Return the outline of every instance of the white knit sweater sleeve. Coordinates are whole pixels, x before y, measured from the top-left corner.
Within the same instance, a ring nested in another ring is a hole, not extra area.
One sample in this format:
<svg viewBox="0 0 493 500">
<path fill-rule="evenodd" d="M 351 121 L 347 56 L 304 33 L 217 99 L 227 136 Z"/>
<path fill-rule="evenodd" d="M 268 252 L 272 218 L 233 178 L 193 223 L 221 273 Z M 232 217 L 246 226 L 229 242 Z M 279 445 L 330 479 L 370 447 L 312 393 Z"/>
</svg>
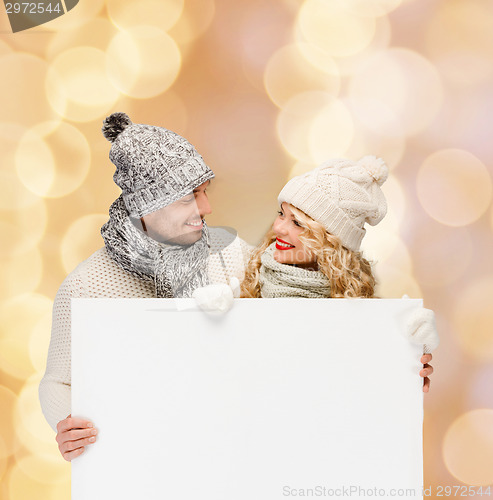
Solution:
<svg viewBox="0 0 493 500">
<path fill-rule="evenodd" d="M 246 268 L 249 261 L 250 261 L 251 255 L 255 247 L 249 244 L 243 240 L 239 238 L 244 262 L 245 269 Z"/>
<path fill-rule="evenodd" d="M 50 426 L 56 431 L 57 423 L 67 417 L 71 412 L 71 297 L 82 297 L 80 283 L 77 279 L 69 275 L 62 284 L 56 295 L 53 306 L 51 338 L 49 348 L 46 371 L 39 387 L 39 395 L 43 413 Z"/>
</svg>

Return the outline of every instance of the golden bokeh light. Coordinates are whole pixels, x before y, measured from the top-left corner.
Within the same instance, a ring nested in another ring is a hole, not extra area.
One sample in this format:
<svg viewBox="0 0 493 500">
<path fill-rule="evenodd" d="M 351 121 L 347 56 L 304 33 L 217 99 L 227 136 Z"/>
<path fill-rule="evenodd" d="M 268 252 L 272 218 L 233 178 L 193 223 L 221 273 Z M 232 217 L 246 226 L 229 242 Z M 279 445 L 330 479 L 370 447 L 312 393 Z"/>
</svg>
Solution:
<svg viewBox="0 0 493 500">
<path fill-rule="evenodd" d="M 411 273 L 401 269 L 408 261 L 405 254 L 401 253 L 402 247 L 395 253 L 385 262 L 380 265 L 377 264 L 375 273 L 377 281 L 377 296 L 384 298 L 401 298 L 405 294 L 412 298 L 423 298 L 423 293 L 419 285 Z"/>
<path fill-rule="evenodd" d="M 268 62 L 278 50 L 282 50 L 283 45 L 290 45 L 290 41 L 286 36 L 289 32 L 285 22 L 290 16 L 279 2 L 264 2 L 247 7 L 245 15 L 241 19 L 239 26 L 234 28 L 235 32 L 235 43 L 238 47 L 241 55 L 243 69 L 244 73 L 254 87 L 260 91 L 264 92 L 264 74 Z M 228 42 L 231 37 L 231 30 L 221 33 L 221 43 Z M 291 78 L 299 78 L 303 80 L 303 76 L 298 73 Z M 309 67 L 308 71 L 313 72 L 313 67 Z M 325 68 L 318 68 L 324 73 Z M 327 56 L 322 58 L 327 60 Z"/>
<path fill-rule="evenodd" d="M 370 0 L 372 1 L 364 0 L 338 0 L 342 7 L 350 13 L 359 16 L 379 17 L 389 13 L 399 7 L 403 0 Z"/>
<path fill-rule="evenodd" d="M 493 56 L 493 33 L 491 19 L 492 13 L 490 4 L 481 0 L 471 0 L 467 2 L 452 0 L 443 4 L 440 9 L 435 9 L 429 17 L 425 31 L 425 39 L 427 43 L 427 49 L 443 75 L 453 83 L 467 86 L 485 81 L 493 75 L 493 69 L 491 63 Z"/>
<path fill-rule="evenodd" d="M 387 16 L 383 16 L 375 19 L 376 25 L 375 34 L 370 43 L 362 50 L 354 54 L 342 57 L 335 58 L 335 61 L 338 67 L 341 76 L 352 76 L 354 73 L 359 71 L 364 64 L 378 53 L 388 48 L 391 43 L 392 33 L 391 24 Z M 298 33 L 298 39 L 303 39 L 302 35 Z"/>
<path fill-rule="evenodd" d="M 109 17 L 116 26 L 121 30 L 127 30 L 142 25 L 154 26 L 163 30 L 167 31 L 174 26 L 182 14 L 184 7 L 184 0 L 167 0 L 165 3 L 160 0 L 139 0 L 139 3 L 132 0 L 106 0 L 106 4 Z"/>
<path fill-rule="evenodd" d="M 493 481 L 493 409 L 477 409 L 463 414 L 454 421 L 448 429 L 443 442 L 443 459 L 450 473 L 458 480 L 468 485 L 483 486 L 491 485 Z"/>
<path fill-rule="evenodd" d="M 0 298 L 10 298 L 19 294 L 34 291 L 40 283 L 42 277 L 43 267 L 42 255 L 39 248 L 35 247 L 23 254 L 12 257 L 0 258 L 0 274 L 2 278 L 0 281 Z"/>
<path fill-rule="evenodd" d="M 8 459 L 9 454 L 7 451 L 2 435 L 0 433 L 0 482 L 2 481 L 4 476 L 7 469 L 7 465 L 9 461 L 9 457 Z"/>
<path fill-rule="evenodd" d="M 15 157 L 16 171 L 19 178 L 25 187 L 38 196 L 44 196 L 50 189 L 55 177 L 54 159 L 50 148 L 37 133 L 28 130 L 23 136 L 19 142 Z"/>
<path fill-rule="evenodd" d="M 86 138 L 77 128 L 66 123 L 62 123 L 54 128 L 52 123 L 48 122 L 40 124 L 26 132 L 20 141 L 16 155 L 16 162 L 17 172 L 24 185 L 34 193 L 40 196 L 55 198 L 65 196 L 79 187 L 86 177 L 89 170 L 91 158 L 90 147 Z"/>
<path fill-rule="evenodd" d="M 56 57 L 50 66 L 45 83 L 46 91 L 49 101 L 54 110 L 62 117 L 78 122 L 88 122 L 99 118 L 107 114 L 119 97 L 119 92 L 111 83 L 106 73 L 106 54 L 97 48 L 84 46 L 67 50 Z"/>
<path fill-rule="evenodd" d="M 30 452 L 40 457 L 47 461 L 55 461 L 51 476 L 48 474 L 45 481 L 42 476 L 38 475 L 40 471 L 32 470 L 23 466 L 23 470 L 31 477 L 41 482 L 57 482 L 57 478 L 63 479 L 66 469 L 60 469 L 60 465 L 64 464 L 57 445 L 53 431 L 46 421 L 42 413 L 38 392 L 39 384 L 43 374 L 39 373 L 34 375 L 28 379 L 22 388 L 16 403 L 14 410 L 14 415 L 16 423 L 16 433 L 20 443 Z"/>
<path fill-rule="evenodd" d="M 415 264 L 415 273 L 420 283 L 430 287 L 445 287 L 451 284 L 464 275 L 470 264 L 473 257 L 473 245 L 470 234 L 466 228 L 451 228 L 440 224 L 430 223 L 425 230 L 417 232 L 412 239 L 412 252 Z M 442 251 L 449 246 L 454 249 L 452 251 Z"/>
<path fill-rule="evenodd" d="M 488 209 L 492 196 L 492 184 L 490 176 L 484 164 L 472 154 L 466 151 L 454 149 L 436 151 L 426 159 L 420 168 L 417 179 L 417 193 L 422 206 L 431 217 L 443 224 L 456 227 L 470 224 L 478 219 Z"/>
<path fill-rule="evenodd" d="M 371 17 L 363 17 L 349 13 L 338 0 L 305 0 L 299 11 L 298 21 L 301 32 L 306 40 L 322 49 L 331 55 L 340 57 L 352 55 L 362 50 L 370 44 L 375 32 L 375 20 Z"/>
<path fill-rule="evenodd" d="M 493 408 L 493 391 L 491 391 L 491 387 L 493 387 L 493 364 L 482 365 L 474 374 L 473 382 L 471 385 L 471 389 L 468 393 L 467 397 L 468 401 L 468 407 L 473 408 Z"/>
<path fill-rule="evenodd" d="M 312 163 L 302 162 L 301 161 L 294 164 L 289 173 L 288 180 L 292 179 L 293 177 L 301 175 L 306 173 L 314 169 L 317 165 L 316 163 Z"/>
<path fill-rule="evenodd" d="M 170 36 L 180 45 L 187 45 L 194 41 L 204 34 L 210 26 L 214 18 L 215 12 L 215 4 L 214 0 L 185 0 L 184 9 L 182 14 L 178 21 L 169 32 Z"/>
<path fill-rule="evenodd" d="M 352 78 L 349 89 L 349 97 L 358 104 L 360 110 L 359 117 L 369 128 L 373 122 L 377 131 L 381 133 L 392 133 L 396 120 L 400 125 L 403 131 L 409 135 L 415 134 L 428 127 L 439 111 L 443 98 L 443 91 L 441 82 L 437 71 L 424 57 L 408 49 L 393 48 L 377 54 L 369 60 L 360 69 Z"/>
<path fill-rule="evenodd" d="M 334 98 L 329 94 L 319 91 L 313 91 L 311 92 L 305 92 L 294 97 L 287 103 L 278 115 L 277 124 L 277 131 L 282 144 L 291 155 L 300 160 L 310 163 L 316 162 L 311 156 L 308 143 L 308 135 L 314 116 L 324 107 L 333 101 Z"/>
<path fill-rule="evenodd" d="M 104 0 L 91 0 L 90 2 L 84 1 L 77 2 L 76 8 L 73 8 L 63 15 L 45 24 L 42 25 L 37 29 L 49 31 L 69 31 L 79 29 L 85 29 L 86 24 L 97 16 L 104 6 Z"/>
<path fill-rule="evenodd" d="M 404 156 L 406 148 L 406 140 L 403 134 L 398 134 L 398 127 L 393 135 L 386 135 L 380 134 L 366 127 L 354 114 L 354 108 L 351 102 L 344 101 L 347 105 L 352 114 L 354 123 L 354 132 L 353 139 L 347 153 L 347 157 L 355 159 L 361 158 L 369 154 L 382 158 L 391 170 L 400 163 Z"/>
<path fill-rule="evenodd" d="M 39 197 L 35 195 L 23 185 L 17 175 L 15 165 L 15 155 L 17 151 L 18 144 L 27 129 L 18 125 L 6 123 L 0 123 L 0 150 L 2 153 L 2 167 L 0 170 L 0 210 L 6 210 L 10 211 L 18 209 L 23 209 L 32 205 L 39 201 Z"/>
<path fill-rule="evenodd" d="M 13 454 L 20 445 L 15 436 L 14 427 L 14 413 L 17 397 L 13 391 L 4 386 L 0 386 L 0 407 L 2 410 L 0 413 L 0 460 L 3 460 Z"/>
<path fill-rule="evenodd" d="M 384 274 L 385 277 L 386 268 L 390 269 L 391 274 L 395 268 L 399 270 L 399 276 L 408 275 L 412 274 L 412 261 L 408 249 L 402 240 L 396 233 L 377 227 L 367 229 L 367 233 L 364 238 L 361 247 L 365 258 L 372 262 L 374 270 L 377 275 Z M 393 289 L 389 290 L 388 285 L 387 284 L 382 296 L 384 298 L 395 298 L 399 297 Z M 414 279 L 412 283 L 414 288 Z"/>
<path fill-rule="evenodd" d="M 405 213 L 408 206 L 405 190 L 402 184 L 394 175 L 390 174 L 384 183 L 381 188 L 387 202 L 388 210 L 386 215 L 384 218 L 376 227 L 383 227 L 390 231 L 398 232 L 402 225 Z"/>
<path fill-rule="evenodd" d="M 8 493 L 8 500 L 22 500 L 38 498 L 40 499 L 61 500 L 65 500 L 70 497 L 70 474 L 67 472 L 64 483 L 57 475 L 57 482 L 50 484 L 44 481 L 38 481 L 29 476 L 25 471 L 25 469 L 32 471 L 34 465 L 39 458 L 29 459 L 28 457 L 24 457 L 12 467 L 6 477 L 6 490 Z M 42 469 L 49 470 L 49 465 L 44 465 Z M 35 460 L 34 461 L 20 464 L 28 460 Z M 50 470 L 50 477 L 53 477 L 53 472 Z"/>
<path fill-rule="evenodd" d="M 108 47 L 106 59 L 107 71 L 113 85 L 123 93 L 131 97 L 143 99 L 157 96 L 165 91 L 173 84 L 179 73 L 181 65 L 181 54 L 175 41 L 165 32 L 155 27 L 149 26 L 138 26 L 119 33 L 115 36 Z"/>
<path fill-rule="evenodd" d="M 338 69 L 333 59 L 316 46 L 306 44 L 293 44 L 282 47 L 270 58 L 265 69 L 264 80 L 265 87 L 269 96 L 273 102 L 282 108 L 289 99 L 302 92 L 313 90 L 323 90 L 337 97 L 340 86 L 340 81 Z"/>
<path fill-rule="evenodd" d="M 102 214 L 91 214 L 80 218 L 73 222 L 68 229 L 63 237 L 60 250 L 62 262 L 65 270 L 69 274 L 79 263 L 86 259 L 95 251 L 105 245 L 100 234 L 100 229 L 102 225 L 108 221 L 108 215 Z"/>
<path fill-rule="evenodd" d="M 46 363 L 49 345 L 50 336 L 48 335 L 51 331 L 52 319 L 52 314 L 51 310 L 47 310 L 44 315 L 40 316 L 37 322 L 31 331 L 31 334 L 29 342 L 29 354 L 32 365 L 38 374 L 44 374 L 46 367 Z"/>
<path fill-rule="evenodd" d="M 401 119 L 397 113 L 388 105 L 376 99 L 370 98 L 362 98 L 358 96 L 352 96 L 348 101 L 348 105 L 357 120 L 368 130 L 373 133 L 384 137 L 405 139 L 405 130 L 401 123 Z"/>
<path fill-rule="evenodd" d="M 25 379 L 35 372 L 29 353 L 29 347 L 33 331 L 39 321 L 52 311 L 52 301 L 43 295 L 35 293 L 26 293 L 3 302 L 0 308 L 2 323 L 0 327 L 0 369 L 12 376 L 19 379 Z M 24 313 L 29 310 L 29 314 Z"/>
<path fill-rule="evenodd" d="M 0 39 L 0 57 L 10 53 L 12 53 L 13 49 L 11 48 L 9 44 L 8 44 L 4 41 Z"/>
<path fill-rule="evenodd" d="M 354 123 L 351 113 L 342 101 L 334 99 L 333 101 L 327 104 L 317 113 L 312 122 L 310 127 L 308 140 L 310 153 L 310 157 L 314 159 L 315 162 L 320 163 L 335 157 L 345 157 L 348 149 L 352 142 L 354 134 Z"/>
<path fill-rule="evenodd" d="M 441 57 L 436 63 L 436 67 L 442 77 L 447 79 L 456 86 L 469 88 L 472 84 L 487 81 L 492 74 L 493 70 L 490 63 L 490 59 L 481 56 L 474 52 L 469 52 L 463 51 L 461 52 L 448 54 Z"/>
<path fill-rule="evenodd" d="M 17 124 L 29 127 L 43 121 L 60 119 L 51 107 L 42 84 L 46 77 L 48 70 L 48 65 L 43 59 L 26 53 L 11 53 L 0 57 L 0 74 L 4 76 L 0 81 L 0 95 L 9 97 L 2 100 L 1 120 L 5 123 Z"/>
<path fill-rule="evenodd" d="M 60 483 L 65 483 L 70 476 L 70 465 L 64 461 L 60 460 L 60 456 L 51 458 L 45 455 L 28 455 L 18 460 L 18 465 L 25 475 L 37 482 L 50 485 Z M 53 435 L 51 439 L 53 442 Z"/>
<path fill-rule="evenodd" d="M 288 152 L 298 160 L 310 163 L 320 163 L 332 157 L 343 156 L 351 142 L 353 133 L 353 125 L 351 115 L 343 103 L 327 93 L 319 91 L 311 91 L 299 94 L 288 101 L 279 114 L 277 122 L 277 129 L 280 140 Z"/>
<path fill-rule="evenodd" d="M 7 258 L 16 256 L 20 256 L 33 249 L 39 243 L 45 232 L 47 223 L 47 215 L 46 206 L 43 200 L 39 200 L 26 208 L 9 213 L 7 218 L 0 220 L 0 231 L 2 235 L 2 245 L 0 248 L 0 258 Z"/>
<path fill-rule="evenodd" d="M 104 18 L 98 17 L 91 20 L 84 26 L 84 30 L 78 30 L 60 31 L 54 34 L 47 47 L 46 52 L 46 56 L 48 60 L 52 60 L 57 56 L 65 51 L 83 46 L 87 46 L 99 49 L 105 51 L 118 30 L 111 22 Z M 92 33 L 89 39 L 87 33 Z"/>
<path fill-rule="evenodd" d="M 488 275 L 476 281 L 473 281 L 466 287 L 461 290 L 460 296 L 456 297 L 454 306 L 452 307 L 455 330 L 458 337 L 458 341 L 465 353 L 481 362 L 493 362 L 493 309 L 491 306 L 491 298 L 493 295 L 493 275 Z"/>
</svg>

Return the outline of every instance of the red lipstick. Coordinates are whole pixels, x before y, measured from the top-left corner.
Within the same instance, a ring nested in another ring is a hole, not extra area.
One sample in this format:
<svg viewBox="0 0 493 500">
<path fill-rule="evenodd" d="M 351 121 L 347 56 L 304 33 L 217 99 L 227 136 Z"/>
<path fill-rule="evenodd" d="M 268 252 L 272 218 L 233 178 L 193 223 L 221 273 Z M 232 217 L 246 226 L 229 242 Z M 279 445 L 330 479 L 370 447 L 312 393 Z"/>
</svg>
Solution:
<svg viewBox="0 0 493 500">
<path fill-rule="evenodd" d="M 276 238 L 276 249 L 281 250 L 288 250 L 295 247 L 292 245 L 287 242 L 286 242 L 279 238 Z M 291 245 L 288 247 L 279 245 L 279 243 L 282 243 L 286 245 Z"/>
</svg>

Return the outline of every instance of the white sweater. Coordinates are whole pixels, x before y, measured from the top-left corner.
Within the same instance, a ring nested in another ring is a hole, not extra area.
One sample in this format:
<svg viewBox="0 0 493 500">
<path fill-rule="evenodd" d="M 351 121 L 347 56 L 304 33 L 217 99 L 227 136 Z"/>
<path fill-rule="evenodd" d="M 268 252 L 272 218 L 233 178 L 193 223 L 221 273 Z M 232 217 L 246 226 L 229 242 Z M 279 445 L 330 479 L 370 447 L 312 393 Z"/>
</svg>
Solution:
<svg viewBox="0 0 493 500">
<path fill-rule="evenodd" d="M 70 273 L 60 287 L 55 298 L 53 308 L 51 339 L 49 348 L 46 372 L 40 384 L 39 395 L 43 412 L 50 426 L 56 431 L 56 426 L 59 421 L 65 419 L 71 412 L 71 298 L 155 298 L 154 282 L 143 281 L 122 269 L 114 262 L 103 247 L 97 251 Z M 224 229 L 210 227 L 211 253 L 208 268 L 210 282 L 228 284 L 231 277 L 236 277 L 241 281 L 244 276 L 244 270 L 252 247 L 236 236 L 233 242 L 225 247 L 225 243 L 232 239 Z"/>
</svg>

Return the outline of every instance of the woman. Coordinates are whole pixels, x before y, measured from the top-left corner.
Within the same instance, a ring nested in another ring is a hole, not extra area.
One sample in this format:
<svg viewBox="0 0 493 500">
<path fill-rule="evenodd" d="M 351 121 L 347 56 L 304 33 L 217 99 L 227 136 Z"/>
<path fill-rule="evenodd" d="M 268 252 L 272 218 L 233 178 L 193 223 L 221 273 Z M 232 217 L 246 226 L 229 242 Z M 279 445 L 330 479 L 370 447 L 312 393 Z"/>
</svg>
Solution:
<svg viewBox="0 0 493 500">
<path fill-rule="evenodd" d="M 374 298 L 376 282 L 370 264 L 363 256 L 360 250 L 361 242 L 366 232 L 364 224 L 375 225 L 382 220 L 388 208 L 381 187 L 388 176 L 388 169 L 383 160 L 368 155 L 357 162 L 346 160 L 332 160 L 303 175 L 291 179 L 282 190 L 278 198 L 280 210 L 272 228 L 253 252 L 245 273 L 245 278 L 241 285 L 242 297 L 305 297 L 348 298 L 353 297 Z M 424 344 L 423 369 L 419 374 L 425 378 L 423 392 L 429 392 L 429 376 L 434 369 L 427 364 L 431 359 L 431 352 L 439 343 L 432 310 L 420 309 L 410 321 L 408 334 L 414 342 Z"/>
</svg>

